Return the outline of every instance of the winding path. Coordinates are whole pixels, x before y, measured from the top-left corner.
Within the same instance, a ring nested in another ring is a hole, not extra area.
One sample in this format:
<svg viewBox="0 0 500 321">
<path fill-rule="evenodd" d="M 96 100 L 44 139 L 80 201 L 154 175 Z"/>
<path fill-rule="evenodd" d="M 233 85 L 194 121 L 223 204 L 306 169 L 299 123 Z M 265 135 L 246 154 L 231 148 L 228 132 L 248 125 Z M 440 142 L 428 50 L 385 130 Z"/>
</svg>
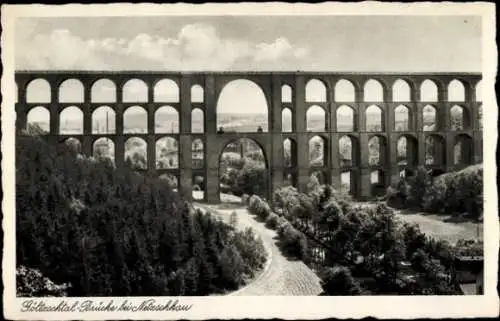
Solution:
<svg viewBox="0 0 500 321">
<path fill-rule="evenodd" d="M 243 288 L 229 294 L 230 295 L 257 296 L 261 295 L 274 296 L 283 296 L 288 295 L 307 296 L 318 295 L 322 291 L 319 278 L 315 273 L 300 260 L 293 261 L 283 256 L 276 244 L 276 232 L 265 227 L 264 223 L 256 221 L 250 213 L 245 208 L 239 207 L 232 209 L 224 209 L 219 206 L 194 203 L 194 206 L 202 209 L 206 209 L 226 221 L 229 221 L 230 214 L 234 211 L 237 213 L 238 217 L 237 229 L 244 229 L 248 227 L 252 228 L 255 232 L 262 240 L 265 248 L 268 253 L 268 259 L 265 266 L 261 272 Z"/>
</svg>

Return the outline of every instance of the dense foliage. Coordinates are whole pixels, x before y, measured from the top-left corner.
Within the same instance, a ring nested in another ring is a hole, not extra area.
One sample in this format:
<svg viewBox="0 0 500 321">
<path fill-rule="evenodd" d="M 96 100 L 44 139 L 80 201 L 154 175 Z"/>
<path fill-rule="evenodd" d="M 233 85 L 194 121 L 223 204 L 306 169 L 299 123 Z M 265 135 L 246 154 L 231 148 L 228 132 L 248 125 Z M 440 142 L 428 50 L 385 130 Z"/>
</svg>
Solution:
<svg viewBox="0 0 500 321">
<path fill-rule="evenodd" d="M 389 187 L 387 194 L 387 199 L 390 204 L 400 207 L 413 208 L 428 212 L 453 214 L 451 215 L 465 214 L 471 218 L 480 219 L 482 215 L 483 207 L 483 169 L 482 165 L 474 165 L 460 171 L 441 175 L 433 179 L 425 168 L 421 167 L 417 169 L 414 175 L 408 178 L 402 178 L 395 187 Z"/>
<path fill-rule="evenodd" d="M 233 155 L 229 153 L 223 157 L 222 157 L 220 165 L 221 179 L 221 193 L 230 193 L 237 196 L 244 194 L 264 196 L 266 194 L 267 178 L 267 172 L 263 155 L 256 152 L 249 152 L 242 158 L 238 155 Z"/>
<path fill-rule="evenodd" d="M 207 213 L 190 208 L 189 204 L 183 203 L 164 180 L 139 174 L 128 168 L 116 169 L 109 160 L 83 157 L 63 144 L 57 147 L 45 143 L 39 136 L 17 136 L 16 149 L 16 204 L 17 264 L 38 269 L 44 275 L 58 284 L 69 283 L 68 296 L 144 296 L 167 295 L 203 295 L 235 289 L 253 275 L 256 270 L 263 266 L 265 259 L 261 241 L 250 230 L 239 232 Z"/>
<path fill-rule="evenodd" d="M 376 206 L 355 206 L 349 196 L 339 193 L 328 186 L 318 186 L 312 181 L 308 194 L 302 193 L 290 186 L 280 188 L 274 191 L 272 213 L 267 216 L 278 215 L 277 231 L 281 242 L 288 245 L 288 251 L 316 269 L 321 277 L 325 295 L 388 294 L 456 294 L 457 290 L 450 282 L 449 268 L 452 261 L 452 248 L 447 243 L 431 239 L 421 232 L 417 226 L 405 224 L 397 219 L 393 210 L 381 203 Z M 254 200 L 257 206 L 249 201 L 249 210 L 256 213 L 265 206 Z"/>
<path fill-rule="evenodd" d="M 17 295 L 21 297 L 35 297 L 39 296 L 48 297 L 56 297 L 67 296 L 67 289 L 72 285 L 68 284 L 64 284 L 58 285 L 56 284 L 46 277 L 44 277 L 40 271 L 35 269 L 24 267 L 26 266 L 19 266 L 16 270 L 16 279 Z"/>
</svg>

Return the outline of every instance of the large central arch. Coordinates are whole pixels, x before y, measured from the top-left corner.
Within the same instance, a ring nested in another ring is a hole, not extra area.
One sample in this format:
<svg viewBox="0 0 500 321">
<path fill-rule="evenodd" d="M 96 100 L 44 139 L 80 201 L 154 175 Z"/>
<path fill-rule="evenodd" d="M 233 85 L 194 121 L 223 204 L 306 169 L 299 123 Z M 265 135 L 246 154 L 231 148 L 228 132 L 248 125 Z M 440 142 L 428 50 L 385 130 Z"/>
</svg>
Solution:
<svg viewBox="0 0 500 321">
<path fill-rule="evenodd" d="M 217 100 L 216 108 L 217 120 L 217 128 L 219 132 L 259 132 L 257 131 L 267 132 L 269 128 L 268 119 L 269 110 L 265 94 L 261 87 L 253 81 L 245 79 L 237 79 L 229 82 L 224 86 Z"/>
</svg>

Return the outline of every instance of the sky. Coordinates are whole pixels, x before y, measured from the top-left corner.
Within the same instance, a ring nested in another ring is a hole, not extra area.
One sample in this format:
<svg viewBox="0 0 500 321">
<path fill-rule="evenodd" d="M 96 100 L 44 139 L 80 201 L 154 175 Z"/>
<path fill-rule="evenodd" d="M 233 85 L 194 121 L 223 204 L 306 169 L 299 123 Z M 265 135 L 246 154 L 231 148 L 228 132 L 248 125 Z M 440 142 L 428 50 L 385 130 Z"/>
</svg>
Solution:
<svg viewBox="0 0 500 321">
<path fill-rule="evenodd" d="M 477 16 L 205 16 L 130 17 L 69 17 L 21 18 L 16 22 L 15 63 L 17 70 L 121 70 L 212 71 L 260 70 L 265 71 L 314 71 L 409 72 L 481 72 L 481 18 Z M 255 91 L 241 87 L 229 96 L 228 109 L 233 111 L 250 110 L 263 99 L 255 97 Z M 236 108 L 234 101 L 240 102 Z"/>
</svg>

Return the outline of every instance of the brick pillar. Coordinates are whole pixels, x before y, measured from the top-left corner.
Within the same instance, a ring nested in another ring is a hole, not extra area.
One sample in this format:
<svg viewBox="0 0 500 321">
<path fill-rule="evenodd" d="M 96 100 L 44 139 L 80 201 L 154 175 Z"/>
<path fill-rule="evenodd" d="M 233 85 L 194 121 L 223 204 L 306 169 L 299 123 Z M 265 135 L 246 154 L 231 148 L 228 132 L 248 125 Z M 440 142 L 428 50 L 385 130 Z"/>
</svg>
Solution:
<svg viewBox="0 0 500 321">
<path fill-rule="evenodd" d="M 475 131 L 473 135 L 473 161 L 475 164 L 482 163 L 483 161 L 483 132 L 481 131 Z"/>
<path fill-rule="evenodd" d="M 53 135 L 58 135 L 59 133 L 59 124 L 60 120 L 59 115 L 59 92 L 58 87 L 54 86 L 54 84 L 51 84 L 51 102 L 49 107 L 50 113 L 50 134 Z"/>
<path fill-rule="evenodd" d="M 22 130 L 26 129 L 27 124 L 27 120 L 26 97 L 26 85 L 27 84 L 23 83 L 17 86 L 16 85 L 17 95 L 17 102 L 15 103 L 16 121 L 16 133 L 20 133 Z"/>
<path fill-rule="evenodd" d="M 88 134 L 92 134 L 92 119 L 91 98 L 91 88 L 90 84 L 86 83 L 84 83 L 84 100 L 82 108 L 83 114 L 83 133 L 87 135 Z"/>
<path fill-rule="evenodd" d="M 205 153 L 204 157 L 205 161 L 204 165 L 206 170 L 205 185 L 205 197 L 207 202 L 212 203 L 216 203 L 220 202 L 219 193 L 219 159 L 217 143 L 216 124 L 216 105 L 217 101 L 215 86 L 215 79 L 214 75 L 205 75 L 205 95 L 204 99 L 205 103 L 206 126 L 205 131 L 206 138 Z"/>
<path fill-rule="evenodd" d="M 146 141 L 147 145 L 147 172 L 152 176 L 156 174 L 156 143 L 155 136 L 153 133 L 149 133 L 148 132 Z"/>
<path fill-rule="evenodd" d="M 365 132 L 360 133 L 360 151 L 359 176 L 357 187 L 357 196 L 361 199 L 366 199 L 371 197 L 371 189 L 370 170 L 368 158 L 369 154 L 368 153 L 368 134 Z"/>
<path fill-rule="evenodd" d="M 307 192 L 307 184 L 309 180 L 309 152 L 307 135 L 306 122 L 305 86 L 305 80 L 303 75 L 297 75 L 295 78 L 295 82 L 294 101 L 295 105 L 292 111 L 294 115 L 295 126 L 297 141 L 297 151 L 298 183 L 298 190 L 302 192 Z"/>
<path fill-rule="evenodd" d="M 124 129 L 124 121 L 123 117 L 124 111 L 124 107 L 122 102 L 123 100 L 123 95 L 122 86 L 117 86 L 117 101 L 114 107 L 116 119 L 115 120 L 116 135 L 115 142 L 115 161 L 116 167 L 122 167 L 124 163 L 125 152 L 124 147 L 124 142 L 125 140 L 123 135 Z"/>
<path fill-rule="evenodd" d="M 330 175 L 331 179 L 331 184 L 335 189 L 340 190 L 341 186 L 341 177 L 339 153 L 339 143 L 340 133 L 330 133 L 330 167 L 331 171 Z"/>
<path fill-rule="evenodd" d="M 390 185 L 395 184 L 399 181 L 399 168 L 397 164 L 397 136 L 394 134 L 388 134 L 388 140 L 386 148 L 387 148 L 387 155 L 385 169 L 387 174 L 386 177 L 386 186 Z M 407 141 L 407 159 L 409 162 L 408 152 L 410 149 L 410 143 L 411 142 Z"/>
<path fill-rule="evenodd" d="M 455 133 L 451 132 L 447 132 L 446 134 L 445 145 L 445 163 L 444 161 L 446 172 L 453 171 L 454 167 L 454 151 Z"/>
<path fill-rule="evenodd" d="M 282 120 L 281 113 L 282 109 L 281 102 L 281 82 L 278 75 L 272 75 L 272 82 L 271 93 L 272 93 L 270 110 L 269 113 L 272 114 L 270 126 L 271 140 L 271 152 L 272 154 L 270 158 L 271 163 L 269 172 L 271 181 L 271 189 L 270 194 L 271 198 L 274 190 L 283 184 L 283 168 L 284 164 L 283 155 L 283 139 L 281 135 L 282 129 Z M 268 199 L 272 201 L 272 198 Z"/>
<path fill-rule="evenodd" d="M 184 200 L 192 201 L 192 155 L 191 126 L 191 79 L 187 76 L 183 75 L 181 79 L 180 88 L 180 111 L 179 115 L 180 119 L 179 156 L 179 164 L 180 168 L 179 181 L 180 188 L 179 189 L 180 193 Z"/>
</svg>

